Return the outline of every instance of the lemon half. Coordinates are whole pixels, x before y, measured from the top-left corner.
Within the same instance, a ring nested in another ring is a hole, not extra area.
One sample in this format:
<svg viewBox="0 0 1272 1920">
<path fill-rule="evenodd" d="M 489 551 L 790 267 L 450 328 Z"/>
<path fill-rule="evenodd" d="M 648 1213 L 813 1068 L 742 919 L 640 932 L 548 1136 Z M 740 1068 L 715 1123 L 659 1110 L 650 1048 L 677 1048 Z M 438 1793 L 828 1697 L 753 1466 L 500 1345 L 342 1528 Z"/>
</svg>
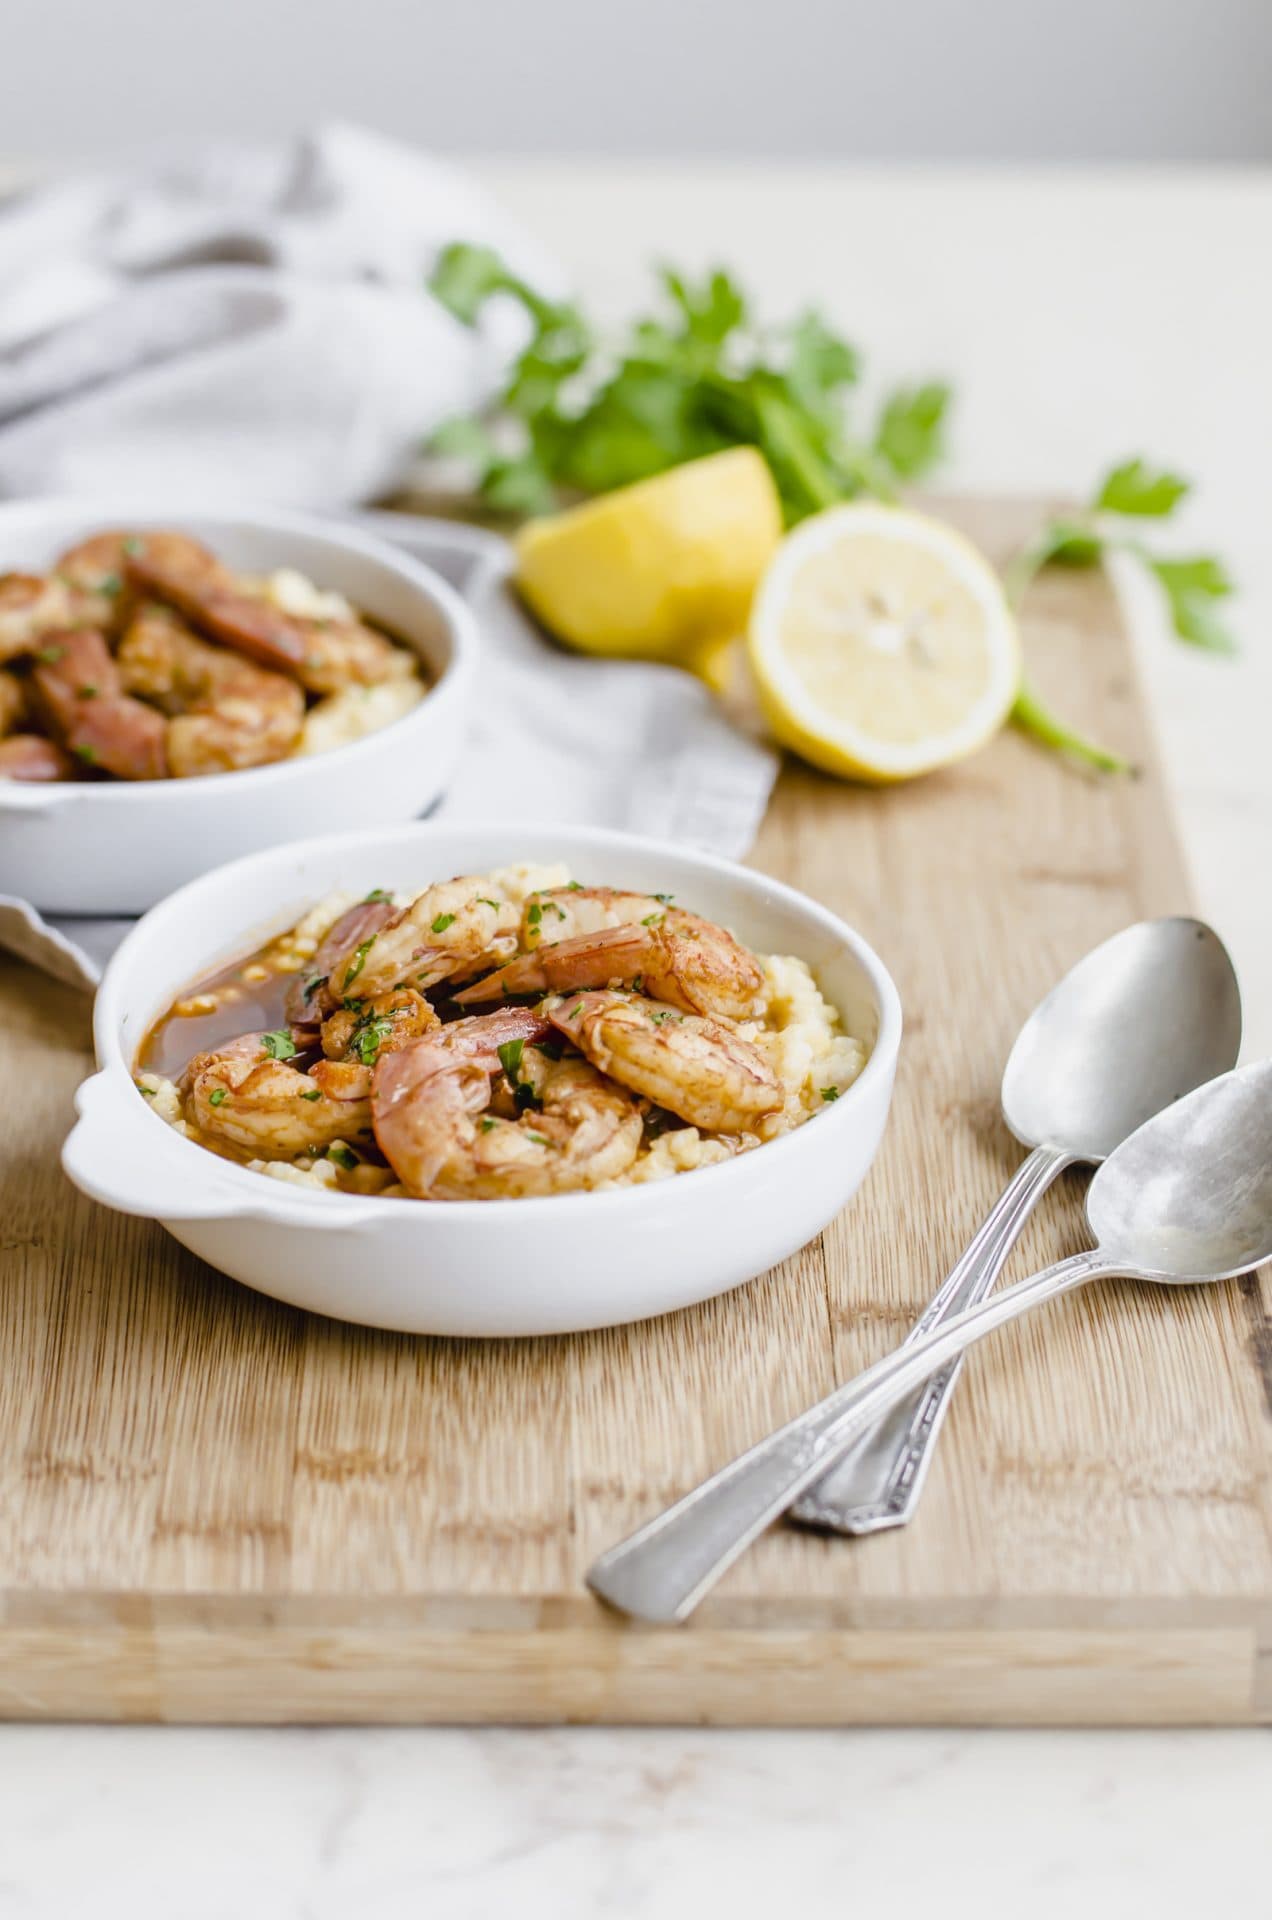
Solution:
<svg viewBox="0 0 1272 1920">
<path fill-rule="evenodd" d="M 788 534 L 755 597 L 748 633 L 751 661 L 766 718 L 778 740 L 832 773 L 880 783 L 904 780 L 956 761 L 976 750 L 1002 726 L 1015 700 L 1021 669 L 1017 629 L 997 575 L 979 551 L 947 523 L 904 509 L 864 503 L 828 509 Z"/>
<path fill-rule="evenodd" d="M 702 458 L 558 514 L 528 523 L 515 537 L 516 582 L 523 597 L 551 633 L 587 653 L 648 658 L 690 665 L 700 645 L 743 630 L 757 583 L 778 546 L 782 530 L 780 503 L 768 465 L 754 448 L 742 447 Z"/>
</svg>

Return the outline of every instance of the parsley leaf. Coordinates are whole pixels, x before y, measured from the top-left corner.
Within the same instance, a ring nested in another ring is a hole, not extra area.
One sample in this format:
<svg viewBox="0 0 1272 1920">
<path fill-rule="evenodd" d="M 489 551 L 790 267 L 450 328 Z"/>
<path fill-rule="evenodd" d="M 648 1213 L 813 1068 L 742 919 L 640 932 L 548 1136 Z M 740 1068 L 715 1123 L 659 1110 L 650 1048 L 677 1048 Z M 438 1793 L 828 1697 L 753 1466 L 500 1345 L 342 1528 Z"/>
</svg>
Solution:
<svg viewBox="0 0 1272 1920">
<path fill-rule="evenodd" d="M 874 452 L 899 479 L 918 478 L 936 463 L 944 451 L 943 434 L 951 399 L 950 387 L 942 383 L 929 383 L 912 389 L 900 389 L 889 397 L 883 405 L 875 435 Z"/>
<path fill-rule="evenodd" d="M 839 1096 L 840 1090 L 837 1085 L 833 1084 L 820 1089 L 821 1096 L 823 1101 L 829 1103 L 833 1103 Z"/>
<path fill-rule="evenodd" d="M 1213 653 L 1233 654 L 1236 642 L 1214 605 L 1232 593 L 1232 583 L 1222 563 L 1213 555 L 1173 558 L 1150 551 L 1124 523 L 1148 517 L 1165 520 L 1189 491 L 1189 482 L 1166 469 L 1157 470 L 1138 457 L 1123 461 L 1104 476 L 1085 507 L 1047 521 L 1007 567 L 1005 581 L 1008 597 L 1017 608 L 1037 574 L 1047 565 L 1091 566 L 1115 550 L 1131 556 L 1154 577 L 1163 592 L 1172 630 L 1185 643 Z M 1104 772 L 1132 772 L 1125 758 L 1081 736 L 1051 711 L 1027 678 L 1020 689 L 1012 716 L 1016 724 L 1046 746 L 1082 764 Z"/>
<path fill-rule="evenodd" d="M 1106 475 L 1097 492 L 1094 503 L 1096 509 L 1125 515 L 1160 517 L 1168 516 L 1189 490 L 1190 482 L 1166 470 L 1153 471 L 1142 458 L 1135 457 L 1114 468 Z"/>
<path fill-rule="evenodd" d="M 349 987 L 363 970 L 367 955 L 375 943 L 376 935 L 358 945 L 355 950 L 354 961 L 345 974 L 344 985 Z M 349 1004 L 346 999 L 345 1005 Z"/>
<path fill-rule="evenodd" d="M 381 888 L 374 888 L 364 897 L 363 904 L 391 901 L 391 895 L 388 890 Z"/>
<path fill-rule="evenodd" d="M 905 389 L 887 403 L 874 437 L 852 437 L 844 401 L 860 374 L 857 350 L 817 312 L 803 312 L 779 329 L 758 326 L 742 287 L 719 266 L 696 278 L 666 266 L 659 271 L 659 309 L 633 319 L 612 342 L 603 342 L 576 305 L 546 299 L 512 273 L 492 250 L 459 242 L 443 249 L 431 277 L 432 290 L 464 324 L 476 324 L 487 299 L 512 298 L 524 308 L 532 333 L 488 416 L 450 420 L 432 438 L 433 449 L 468 461 L 485 504 L 510 513 L 540 512 L 557 504 L 559 493 L 599 493 L 652 476 L 680 463 L 737 445 L 757 446 L 773 470 L 788 521 L 866 490 L 889 495 L 898 479 L 918 477 L 938 457 L 949 392 L 933 382 Z"/>
<path fill-rule="evenodd" d="M 224 1103 L 228 1096 L 227 1089 L 220 1087 L 216 1087 L 208 1095 L 209 1105 L 215 1108 Z"/>
<path fill-rule="evenodd" d="M 500 1045 L 497 1050 L 500 1063 L 511 1079 L 516 1081 L 521 1063 L 525 1044 L 523 1037 L 519 1036 Z"/>
<path fill-rule="evenodd" d="M 439 934 L 445 931 L 454 923 L 456 916 L 452 913 L 439 913 L 431 923 L 431 931 Z"/>
<path fill-rule="evenodd" d="M 265 1033 L 262 1037 L 262 1046 L 265 1053 L 274 1060 L 284 1060 L 294 1057 L 298 1051 L 289 1032 L 284 1029 Z"/>
<path fill-rule="evenodd" d="M 383 1044 L 393 1033 L 393 1020 L 387 1016 L 379 1016 L 365 1022 L 357 1031 L 355 1038 L 355 1049 L 362 1064 L 366 1066 L 374 1065 Z"/>
</svg>

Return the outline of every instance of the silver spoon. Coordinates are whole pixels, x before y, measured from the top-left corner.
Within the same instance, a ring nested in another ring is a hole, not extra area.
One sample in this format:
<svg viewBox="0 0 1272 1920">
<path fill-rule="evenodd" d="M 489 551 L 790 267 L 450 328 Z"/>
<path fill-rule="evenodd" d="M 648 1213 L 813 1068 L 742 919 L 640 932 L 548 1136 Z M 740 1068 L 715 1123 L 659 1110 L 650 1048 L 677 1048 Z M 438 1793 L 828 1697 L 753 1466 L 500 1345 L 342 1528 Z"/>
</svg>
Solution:
<svg viewBox="0 0 1272 1920">
<path fill-rule="evenodd" d="M 1022 1313 L 1098 1278 L 1122 1277 L 1171 1285 L 1215 1282 L 1248 1273 L 1272 1257 L 1272 1065 L 1272 1059 L 1224 1075 L 1160 1112 L 1115 1149 L 1096 1174 L 1087 1198 L 1087 1221 L 1097 1245 L 1020 1282 L 877 1364 L 732 1462 L 601 1558 L 587 1574 L 588 1586 L 611 1605 L 637 1618 L 665 1624 L 683 1620 L 739 1554 L 821 1474 L 828 1452 L 875 1419 L 940 1364 Z"/>
<path fill-rule="evenodd" d="M 1002 1084 L 1002 1108 L 1008 1127 L 1031 1151 L 908 1337 L 913 1342 L 988 1295 L 1034 1207 L 1063 1170 L 1079 1162 L 1099 1162 L 1155 1112 L 1235 1065 L 1242 1035 L 1239 989 L 1227 951 L 1211 929 L 1195 919 L 1176 917 L 1135 924 L 1094 949 L 1065 976 L 1028 1018 L 1007 1061 Z M 792 1519 L 854 1535 L 907 1524 L 920 1498 L 931 1455 L 962 1362 L 956 1358 L 850 1445 L 849 1449 L 792 1507 Z"/>
</svg>

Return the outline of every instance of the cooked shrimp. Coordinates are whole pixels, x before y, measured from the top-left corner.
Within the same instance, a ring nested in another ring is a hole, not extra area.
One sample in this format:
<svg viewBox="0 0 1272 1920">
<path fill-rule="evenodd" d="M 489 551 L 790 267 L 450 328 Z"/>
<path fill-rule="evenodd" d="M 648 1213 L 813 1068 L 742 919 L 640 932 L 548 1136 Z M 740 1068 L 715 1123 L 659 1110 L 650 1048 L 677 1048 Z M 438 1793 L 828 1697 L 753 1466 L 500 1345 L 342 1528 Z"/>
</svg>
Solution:
<svg viewBox="0 0 1272 1920">
<path fill-rule="evenodd" d="M 316 1027 L 341 1004 L 327 986 L 332 969 L 354 953 L 354 948 L 371 939 L 395 916 L 398 909 L 386 895 L 373 895 L 372 899 L 360 900 L 331 924 L 304 972 L 296 973 L 286 992 L 286 1018 L 301 1027 Z"/>
<path fill-rule="evenodd" d="M 757 1048 L 720 1022 L 637 996 L 611 991 L 582 992 L 544 1003 L 545 1016 L 602 1072 L 703 1130 L 738 1133 L 783 1105 L 783 1092 L 775 1075 Z"/>
<path fill-rule="evenodd" d="M 60 781 L 72 779 L 76 770 L 74 761 L 57 743 L 41 735 L 16 732 L 0 742 L 0 778 L 28 782 Z"/>
<path fill-rule="evenodd" d="M 625 1172 L 636 1156 L 642 1136 L 642 1116 L 633 1098 L 577 1057 L 554 1059 L 528 1043 L 546 1032 L 546 1024 L 526 1009 L 507 1009 L 447 1026 L 383 1058 L 373 1073 L 372 1106 L 377 1141 L 404 1186 L 415 1195 L 437 1199 L 487 1199 L 535 1196 L 592 1187 Z M 503 1069 L 512 1085 L 513 1102 L 507 1112 L 492 1111 L 492 1084 Z"/>
<path fill-rule="evenodd" d="M 0 575 L 0 662 L 38 650 L 47 634 L 73 624 L 75 616 L 73 598 L 65 583 L 42 576 L 12 572 Z"/>
<path fill-rule="evenodd" d="M 441 1023 L 437 1012 L 422 995 L 409 988 L 399 988 L 364 1002 L 359 1008 L 340 1008 L 325 1021 L 322 1028 L 322 1046 L 325 1056 L 333 1060 L 356 1059 L 369 1068 L 384 1054 L 397 1050 L 419 1036 L 439 1027 Z"/>
<path fill-rule="evenodd" d="M 306 619 L 299 621 L 307 634 L 307 651 L 298 675 L 308 692 L 327 696 L 350 686 L 372 686 L 414 672 L 412 656 L 358 619 L 317 620 Z"/>
<path fill-rule="evenodd" d="M 126 530 L 107 530 L 83 540 L 64 552 L 54 565 L 55 577 L 70 589 L 73 606 L 73 619 L 66 624 L 93 626 L 109 638 L 116 637 L 130 614 L 136 596 L 127 575 L 127 553 L 140 543 L 142 535 Z M 210 560 L 211 556 L 187 536 L 174 532 L 155 531 L 144 536 L 163 551 L 179 553 L 198 552 Z"/>
<path fill-rule="evenodd" d="M 0 738 L 18 731 L 27 713 L 27 697 L 23 681 L 14 673 L 0 668 Z"/>
<path fill-rule="evenodd" d="M 520 956 L 455 997 L 462 1005 L 476 1004 L 510 994 L 630 985 L 687 1012 L 741 1019 L 753 1014 L 765 978 L 757 959 L 724 928 L 657 898 L 605 888 L 579 889 L 552 889 L 528 898 L 523 913 Z"/>
<path fill-rule="evenodd" d="M 432 886 L 392 917 L 379 931 L 359 940 L 349 954 L 330 969 L 329 989 L 338 1001 L 355 993 L 364 1000 L 406 983 L 424 991 L 449 979 L 470 977 L 484 967 L 497 964 L 515 950 L 517 908 L 486 893 L 491 882 L 468 875 Z"/>
<path fill-rule="evenodd" d="M 187 777 L 269 764 L 286 756 L 297 745 L 304 719 L 304 695 L 294 679 L 259 666 L 231 650 L 199 639 L 178 615 L 156 602 L 144 601 L 129 622 L 117 654 L 124 689 L 151 701 L 172 717 L 167 732 L 168 765 L 173 777 Z"/>
<path fill-rule="evenodd" d="M 156 536 L 145 535 L 126 554 L 127 575 L 133 584 L 173 606 L 196 626 L 263 666 L 288 672 L 310 691 L 322 695 L 352 683 L 374 684 L 409 666 L 409 657 L 357 619 L 331 621 L 288 614 L 258 591 L 253 591 L 211 555 L 190 541 L 191 552 L 159 546 Z"/>
<path fill-rule="evenodd" d="M 316 1025 L 339 1005 L 339 998 L 327 991 L 328 976 L 337 965 L 354 954 L 359 945 L 372 939 L 399 912 L 392 900 L 382 896 L 361 901 L 338 917 L 322 939 L 307 969 L 295 976 L 289 985 L 285 1003 L 286 1016 L 293 1024 Z"/>
<path fill-rule="evenodd" d="M 119 670 L 100 633 L 91 629 L 74 629 L 47 636 L 39 651 L 30 684 L 45 717 L 70 752 L 82 761 L 126 779 L 156 779 L 166 773 L 166 726 L 162 715 L 122 692 Z"/>
<path fill-rule="evenodd" d="M 370 1069 L 358 1063 L 321 1060 L 307 1073 L 273 1051 L 292 1044 L 288 1035 L 246 1034 L 222 1047 L 197 1055 L 189 1062 L 181 1081 L 185 1119 L 209 1139 L 220 1141 L 261 1158 L 286 1160 L 368 1132 L 371 1126 Z"/>
<path fill-rule="evenodd" d="M 112 529 L 93 535 L 64 552 L 54 565 L 55 576 L 70 588 L 74 604 L 74 624 L 93 625 L 109 636 L 120 629 L 131 612 L 136 595 L 128 566 L 129 557 L 145 551 L 159 563 L 209 570 L 220 567 L 213 554 L 192 537 L 174 530 L 150 529 L 144 531 Z"/>
</svg>

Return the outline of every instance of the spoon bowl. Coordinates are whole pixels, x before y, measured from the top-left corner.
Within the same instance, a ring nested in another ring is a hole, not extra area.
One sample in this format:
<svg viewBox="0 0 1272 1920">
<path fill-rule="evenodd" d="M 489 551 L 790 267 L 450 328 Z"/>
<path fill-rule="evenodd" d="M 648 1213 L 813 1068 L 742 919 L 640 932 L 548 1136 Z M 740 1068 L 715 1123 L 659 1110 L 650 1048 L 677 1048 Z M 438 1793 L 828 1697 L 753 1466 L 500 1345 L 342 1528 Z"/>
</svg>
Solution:
<svg viewBox="0 0 1272 1920">
<path fill-rule="evenodd" d="M 1100 1167 L 1087 1194 L 1087 1220 L 1102 1257 L 1118 1272 L 1171 1285 L 1202 1284 L 1238 1276 L 1272 1258 L 1272 1062 L 1261 1062 L 1217 1079 L 1147 1121 Z"/>
<path fill-rule="evenodd" d="M 1241 1006 L 1236 978 L 1226 949 L 1210 927 L 1188 917 L 1170 917 L 1132 925 L 1086 955 L 1039 1004 L 1019 1034 L 1004 1071 L 1001 1107 L 1010 1130 L 1026 1147 L 1045 1145 L 1062 1150 L 1070 1160 L 1101 1162 L 1151 1116 L 1234 1066 L 1241 1043 Z"/>
</svg>

